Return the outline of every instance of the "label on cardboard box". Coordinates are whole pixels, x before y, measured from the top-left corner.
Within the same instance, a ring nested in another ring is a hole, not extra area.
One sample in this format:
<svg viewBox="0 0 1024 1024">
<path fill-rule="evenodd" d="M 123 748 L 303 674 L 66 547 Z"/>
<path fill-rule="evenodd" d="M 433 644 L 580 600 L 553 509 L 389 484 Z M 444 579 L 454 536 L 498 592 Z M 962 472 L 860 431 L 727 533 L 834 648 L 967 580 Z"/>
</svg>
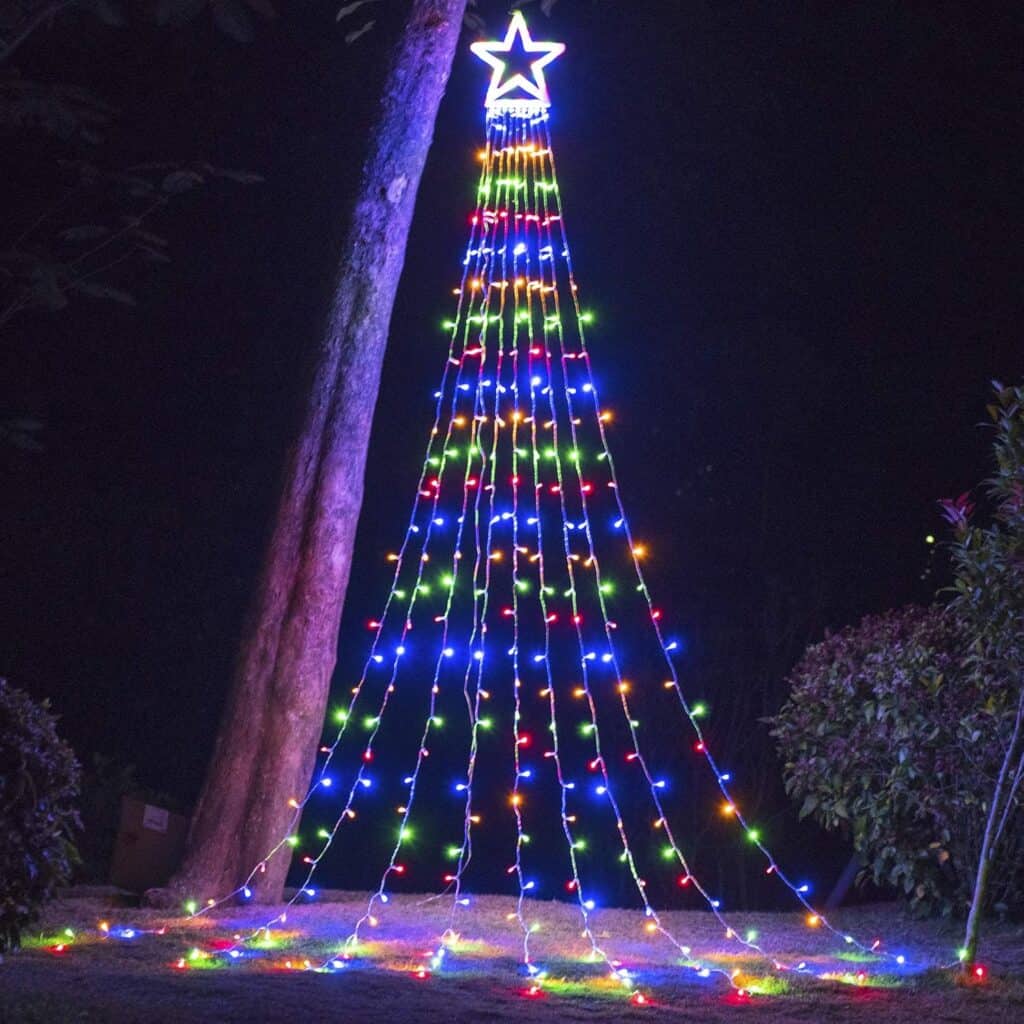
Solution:
<svg viewBox="0 0 1024 1024">
<path fill-rule="evenodd" d="M 166 833 L 168 828 L 169 812 L 165 809 L 146 804 L 144 808 L 142 824 L 145 829 L 163 833 Z"/>
</svg>

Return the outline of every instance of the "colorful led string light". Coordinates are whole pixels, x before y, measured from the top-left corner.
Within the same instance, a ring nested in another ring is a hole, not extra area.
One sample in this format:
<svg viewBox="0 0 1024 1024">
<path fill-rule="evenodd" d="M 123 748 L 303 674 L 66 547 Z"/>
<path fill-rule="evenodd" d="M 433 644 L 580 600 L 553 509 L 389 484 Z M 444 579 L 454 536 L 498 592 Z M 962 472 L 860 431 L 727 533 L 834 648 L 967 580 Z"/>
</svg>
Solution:
<svg viewBox="0 0 1024 1024">
<path fill-rule="evenodd" d="M 304 881 L 286 907 L 253 934 L 267 934 L 305 893 L 342 825 L 353 818 L 356 798 L 374 783 L 366 771 L 398 680 L 424 579 L 434 527 L 446 522 L 439 514 L 456 429 L 469 425 L 458 514 L 443 614 L 432 616 L 439 642 L 423 726 L 390 858 L 362 915 L 324 967 L 336 966 L 358 946 L 363 925 L 377 925 L 376 904 L 388 904 L 388 880 L 405 869 L 399 862 L 438 711 L 443 667 L 455 658 L 450 619 L 469 540 L 473 545 L 471 629 L 466 643 L 462 690 L 470 733 L 466 771 L 457 790 L 464 794 L 462 840 L 438 897 L 452 895 L 449 923 L 429 961 L 437 969 L 454 943 L 457 912 L 468 902 L 462 883 L 473 856 L 474 783 L 480 749 L 485 672 L 494 659 L 489 649 L 496 530 L 510 519 L 512 539 L 511 582 L 511 669 L 513 713 L 512 810 L 515 827 L 514 861 L 507 870 L 519 889 L 513 917 L 523 932 L 522 960 L 536 994 L 546 974 L 534 962 L 524 904 L 535 886 L 524 865 L 525 825 L 522 750 L 531 738 L 522 731 L 524 670 L 532 663 L 541 674 L 550 742 L 543 759 L 551 761 L 559 793 L 559 815 L 570 867 L 569 890 L 574 894 L 591 960 L 602 962 L 638 1003 L 646 1001 L 632 974 L 600 946 L 590 920 L 596 903 L 586 895 L 577 853 L 585 845 L 576 828 L 575 785 L 565 768 L 559 736 L 561 690 L 552 667 L 553 624 L 559 618 L 547 599 L 556 593 L 545 563 L 544 520 L 549 503 L 557 510 L 568 585 L 566 592 L 578 654 L 580 684 L 572 694 L 584 700 L 589 720 L 582 724 L 594 750 L 589 765 L 612 812 L 624 862 L 641 900 L 646 929 L 665 937 L 699 975 L 722 974 L 737 988 L 733 973 L 701 960 L 668 929 L 649 898 L 626 829 L 598 725 L 598 696 L 592 674 L 599 662 L 609 667 L 630 741 L 625 761 L 639 767 L 657 815 L 653 827 L 665 837 L 666 853 L 684 872 L 680 880 L 698 892 L 730 938 L 779 969 L 796 969 L 771 956 L 755 938 L 731 926 L 718 904 L 691 870 L 672 829 L 661 795 L 662 786 L 641 750 L 614 633 L 589 507 L 595 484 L 584 476 L 575 394 L 590 394 L 603 461 L 637 582 L 671 678 L 665 687 L 674 690 L 733 819 L 808 913 L 808 923 L 823 926 L 863 952 L 878 954 L 878 942 L 868 946 L 832 926 L 785 874 L 729 794 L 729 776 L 718 768 L 703 736 L 696 709 L 687 702 L 640 564 L 642 548 L 635 543 L 623 506 L 585 338 L 586 323 L 572 267 L 555 167 L 545 91 L 527 100 L 503 98 L 488 110 L 486 145 L 454 321 L 448 321 L 449 347 L 413 508 L 386 599 L 360 677 L 305 797 L 291 801 L 294 812 L 288 832 L 234 891 L 193 911 L 198 914 L 248 892 L 251 881 L 280 850 L 297 845 L 296 825 L 314 793 L 331 793 L 330 765 L 375 666 L 388 660 L 381 651 L 387 623 L 399 609 L 404 617 L 375 714 L 366 718 L 368 733 L 357 772 L 332 829 L 321 830 L 319 852 L 302 857 L 308 867 Z M 529 568 L 535 567 L 542 646 L 525 664 L 520 649 L 524 612 L 521 596 L 532 588 Z M 587 642 L 579 596 L 584 572 L 589 573 L 601 619 L 604 651 L 600 656 Z M 503 435 L 511 442 L 510 512 L 500 512 L 498 472 Z M 568 347 L 559 294 L 559 266 L 567 278 L 579 347 Z M 408 560 L 416 554 L 415 579 L 407 591 L 399 587 Z M 558 427 L 564 414 L 571 448 L 565 467 Z M 521 524 L 527 476 L 533 489 L 532 514 Z M 551 430 L 551 445 L 542 451 L 540 429 Z M 476 358 L 476 384 L 462 378 Z M 441 420 L 447 406 L 449 418 L 439 447 Z M 528 406 L 520 397 L 523 384 L 528 385 Z M 493 378 L 487 375 L 493 350 Z M 521 448 L 524 431 L 531 447 Z M 549 479 L 541 469 L 551 462 Z"/>
<path fill-rule="evenodd" d="M 627 865 L 644 907 L 644 912 L 660 933 L 692 964 L 694 970 L 706 976 L 710 970 L 729 975 L 692 959 L 692 949 L 678 940 L 665 926 L 648 897 L 645 880 L 640 876 L 625 828 L 615 790 L 602 749 L 595 697 L 590 684 L 590 666 L 596 655 L 588 650 L 584 637 L 570 532 L 589 526 L 584 505 L 584 523 L 570 524 L 558 434 L 558 417 L 553 388 L 547 387 L 548 406 L 552 431 L 552 445 L 561 519 L 562 542 L 565 555 L 573 622 L 580 656 L 580 696 L 585 698 L 590 717 L 588 733 L 592 738 L 595 756 L 589 765 L 600 772 L 602 780 L 601 793 L 610 803 L 623 851 L 622 858 Z M 645 767 L 656 809 L 686 874 L 728 932 L 736 934 L 717 908 L 717 904 L 696 879 L 671 835 L 654 781 Z M 552 261 L 547 260 L 551 273 L 549 284 L 545 287 L 542 262 L 540 298 L 542 322 L 550 325 L 552 316 L 559 318 L 557 280 Z M 550 240 L 551 215 L 539 196 L 548 190 L 534 189 L 535 202 L 533 212 L 539 233 L 548 228 L 548 245 L 538 244 L 538 250 L 553 252 Z M 548 152 L 548 147 L 539 144 L 535 128 L 546 120 L 546 115 L 539 114 L 529 119 L 530 135 L 529 149 L 541 160 Z M 627 705 L 622 704 L 633 743 L 634 757 L 640 757 L 636 733 Z M 541 365 L 548 380 L 553 379 L 551 352 L 545 343 Z M 594 547 L 590 545 L 590 561 L 594 568 L 598 594 L 601 598 L 599 569 Z M 624 701 L 624 683 L 616 663 L 617 690 Z M 611 650 L 611 629 L 602 599 L 602 610 L 605 614 L 605 630 Z M 570 425 L 573 430 L 573 450 L 578 452 L 579 446 L 570 409 Z M 579 461 L 574 459 L 582 498 L 584 494 Z M 550 313 L 547 295 L 551 295 L 555 312 Z M 764 954 L 753 942 L 746 942 L 749 948 Z M 538 508 L 538 524 L 542 519 Z"/>
<path fill-rule="evenodd" d="M 487 361 L 486 328 L 489 321 L 491 290 L 482 288 L 481 315 L 485 318 L 476 345 L 479 350 L 481 384 L 478 388 L 469 451 L 476 452 L 481 462 L 479 485 L 471 488 L 469 484 L 474 459 L 467 457 L 467 469 L 451 576 L 453 580 L 443 618 L 442 647 L 436 663 L 431 699 L 418 758 L 409 782 L 409 796 L 404 805 L 402 822 L 391 860 L 392 865 L 401 845 L 415 798 L 415 789 L 425 754 L 425 738 L 435 717 L 439 672 L 444 659 L 453 655 L 452 649 L 448 647 L 448 621 L 462 557 L 462 539 L 470 490 L 475 492 L 473 507 L 473 527 L 476 540 L 472 580 L 474 605 L 473 628 L 468 647 L 469 653 L 463 679 L 463 693 L 469 713 L 472 735 L 470 759 L 466 773 L 467 782 L 462 787 L 467 794 L 463 844 L 460 850 L 460 866 L 447 881 L 446 888 L 455 887 L 453 910 L 459 899 L 459 882 L 469 855 L 467 851 L 472 824 L 471 793 L 479 719 L 479 705 L 484 692 L 481 686 L 483 659 L 483 643 L 475 644 L 478 631 L 484 634 L 486 609 L 481 609 L 480 596 L 489 593 L 487 582 L 482 590 L 477 585 L 480 575 L 483 549 L 489 550 L 489 543 L 482 548 L 479 539 L 481 498 L 485 490 L 489 493 L 488 531 L 493 525 L 493 470 L 489 484 L 483 485 L 483 474 L 489 462 L 493 465 L 497 443 L 499 400 L 501 389 L 500 361 L 495 381 L 489 384 L 495 396 L 490 414 L 483 399 L 488 386 L 484 374 Z M 357 923 L 348 941 L 349 947 L 359 941 L 359 928 L 371 918 L 374 900 L 388 901 L 385 890 L 386 872 L 364 915 Z M 492 422 L 492 456 L 488 458 L 483 442 L 483 425 Z M 470 697 L 470 680 L 475 670 L 476 676 L 475 694 Z M 495 220 L 495 237 L 491 249 L 501 250 L 496 244 L 499 221 Z M 488 266 L 479 269 L 478 281 L 486 279 Z M 499 307 L 498 322 L 500 326 L 501 311 Z"/>
<path fill-rule="evenodd" d="M 462 381 L 472 321 L 471 315 L 463 316 L 466 294 L 470 295 L 470 310 L 476 293 L 465 285 L 475 275 L 479 275 L 486 245 L 488 227 L 483 214 L 484 197 L 494 170 L 493 161 L 488 157 L 482 166 L 477 208 L 471 219 L 471 229 L 458 296 L 456 318 L 449 326 L 449 348 L 439 388 L 435 393 L 435 414 L 405 536 L 397 555 L 390 557 L 394 564 L 393 576 L 380 618 L 372 624 L 373 638 L 358 681 L 354 687 L 347 708 L 335 713 L 339 726 L 333 740 L 324 751 L 326 755 L 304 797 L 291 801 L 294 811 L 290 825 L 284 836 L 252 869 L 242 884 L 219 898 L 209 899 L 191 912 L 190 916 L 198 916 L 239 896 L 248 897 L 250 884 L 272 858 L 284 848 L 293 846 L 294 831 L 309 801 L 315 793 L 326 788 L 324 784 L 331 761 L 354 715 L 354 710 L 373 666 L 380 662 L 379 648 L 385 628 L 387 617 L 395 601 L 403 596 L 399 583 L 409 549 L 419 534 L 425 531 L 419 559 L 422 564 L 433 526 L 437 525 L 437 508 L 441 488 L 425 489 L 427 478 L 433 466 L 431 460 L 443 413 L 446 388 L 452 368 L 456 368 L 448 426 L 442 446 L 437 481 L 441 480 L 450 441 L 457 422 L 457 404 L 467 387 Z M 424 499 L 431 499 L 431 512 L 424 527 L 417 526 L 417 517 Z M 406 622 L 410 617 L 418 593 L 413 587 L 405 613 Z M 488 125 L 487 152 L 493 151 L 495 131 Z M 455 353 L 461 326 L 463 355 L 457 358 Z M 477 386 L 478 391 L 483 378 L 483 365 L 481 361 Z M 301 886 L 292 902 L 303 894 Z"/>
<path fill-rule="evenodd" d="M 565 262 L 580 343 L 578 355 L 588 377 L 583 391 L 590 393 L 602 449 L 600 458 L 608 464 L 609 482 L 619 513 L 619 520 L 638 582 L 637 588 L 647 602 L 651 622 L 664 655 L 674 691 L 697 737 L 696 747 L 710 767 L 732 817 L 739 823 L 750 842 L 758 848 L 768 861 L 767 873 L 777 876 L 809 914 L 808 921 L 813 927 L 822 926 L 863 952 L 885 956 L 902 964 L 904 957 L 881 951 L 877 941 L 869 945 L 834 927 L 822 913 L 814 908 L 806 898 L 807 887 L 792 881 L 785 875 L 761 838 L 759 831 L 748 823 L 730 793 L 728 774 L 719 769 L 704 738 L 697 716 L 682 692 L 676 667 L 671 655 L 672 645 L 664 636 L 659 615 L 654 606 L 641 566 L 639 548 L 631 532 L 619 488 L 586 343 L 584 326 L 588 319 L 582 308 L 574 275 L 557 181 L 548 118 L 544 116 L 534 120 L 544 128 L 536 143 L 545 150 L 550 166 L 551 180 L 544 192 L 544 224 L 548 225 L 550 247 L 555 247 L 550 225 L 553 219 L 559 226 L 561 255 Z M 561 352 L 566 398 L 574 448 L 577 444 L 572 393 L 565 361 L 574 354 L 565 352 L 563 345 Z M 618 667 L 602 589 L 598 586 L 599 601 L 605 616 L 606 631 L 617 674 Z M 595 568 L 599 572 L 589 519 L 585 513 L 586 533 Z M 637 759 L 649 782 L 653 782 L 638 746 Z M 547 205 L 547 196 L 554 193 L 556 217 L 552 217 Z M 728 929 L 738 941 L 753 948 L 759 948 L 742 938 L 736 930 Z M 586 492 L 580 475 L 582 505 L 586 514 Z M 562 323 L 559 315 L 556 333 L 561 347 Z M 625 713 L 630 717 L 624 690 L 620 689 Z M 673 850 L 685 866 L 677 845 L 671 840 Z M 668 832 L 667 819 L 660 815 Z"/>
<path fill-rule="evenodd" d="M 395 687 L 400 663 L 405 653 L 405 643 L 412 627 L 413 613 L 428 558 L 427 550 L 439 508 L 443 478 L 453 427 L 459 423 L 458 401 L 464 385 L 461 380 L 461 369 L 469 355 L 479 358 L 476 388 L 473 393 L 473 403 L 463 485 L 463 507 L 458 522 L 448 593 L 451 602 L 456 589 L 461 559 L 461 542 L 470 491 L 476 491 L 475 508 L 479 506 L 480 495 L 484 489 L 473 475 L 473 459 L 470 453 L 476 450 L 479 427 L 485 414 L 484 396 L 487 389 L 486 362 L 482 352 L 482 340 L 489 318 L 489 293 L 481 289 L 480 311 L 474 314 L 472 301 L 479 290 L 470 288 L 471 303 L 465 319 L 463 354 L 460 360 L 460 375 L 453 390 L 452 410 L 434 486 L 429 490 L 431 501 L 428 523 L 424 530 L 424 539 L 399 640 L 391 666 L 390 675 L 378 708 L 370 720 L 372 724 L 359 768 L 340 814 L 316 857 L 309 859 L 310 869 L 292 902 L 307 889 L 317 866 L 344 822 L 355 816 L 352 807 L 358 793 L 367 788 L 366 765 L 372 760 L 373 746 Z M 404 779 L 411 793 L 406 800 L 391 863 L 392 871 L 402 844 L 408 835 L 408 823 L 417 778 L 425 756 L 426 745 L 421 742 L 413 775 Z M 430 708 L 424 728 L 424 736 L 433 724 L 440 668 L 450 649 L 447 644 L 448 623 L 447 614 L 443 617 L 441 647 L 431 688 Z M 486 256 L 493 247 L 487 245 L 487 219 L 480 209 L 476 218 L 485 226 L 478 248 L 477 276 L 471 280 L 479 281 L 487 268 Z M 367 911 L 344 946 L 347 951 L 358 941 L 358 925 L 374 921 L 372 896 Z M 470 331 L 475 320 L 482 320 L 480 340 L 470 345 Z M 466 282 L 465 276 L 460 290 L 460 306 Z M 382 880 L 379 895 L 386 897 Z M 280 915 L 265 927 L 280 921 Z M 381 630 L 387 616 L 382 613 Z M 356 693 L 349 711 L 354 709 Z M 482 181 L 487 181 L 486 170 Z"/>
</svg>

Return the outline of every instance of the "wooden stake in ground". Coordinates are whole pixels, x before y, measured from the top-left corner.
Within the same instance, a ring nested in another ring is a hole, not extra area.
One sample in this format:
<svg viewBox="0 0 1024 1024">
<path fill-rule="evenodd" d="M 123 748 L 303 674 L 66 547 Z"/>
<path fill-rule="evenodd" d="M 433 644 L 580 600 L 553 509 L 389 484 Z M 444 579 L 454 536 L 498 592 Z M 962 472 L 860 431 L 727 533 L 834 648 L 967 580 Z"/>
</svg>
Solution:
<svg viewBox="0 0 1024 1024">
<path fill-rule="evenodd" d="M 264 557 L 261 577 L 246 624 L 219 734 L 192 822 L 185 860 L 169 888 L 178 895 L 219 896 L 233 891 L 287 831 L 293 811 L 287 800 L 304 795 L 311 777 L 324 717 L 362 495 L 366 456 L 393 305 L 420 179 L 461 29 L 466 0 L 413 0 L 386 77 L 381 107 L 376 118 L 324 336 L 316 356 L 301 430 L 289 453 L 272 536 Z M 280 901 L 290 858 L 287 847 L 250 884 L 254 900 Z"/>
</svg>

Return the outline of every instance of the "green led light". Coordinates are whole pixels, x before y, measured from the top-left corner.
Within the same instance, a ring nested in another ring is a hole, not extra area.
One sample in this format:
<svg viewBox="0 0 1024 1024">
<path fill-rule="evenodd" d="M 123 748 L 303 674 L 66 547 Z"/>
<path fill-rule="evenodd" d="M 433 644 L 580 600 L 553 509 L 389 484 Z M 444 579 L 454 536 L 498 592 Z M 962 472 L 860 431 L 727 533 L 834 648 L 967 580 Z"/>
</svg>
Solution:
<svg viewBox="0 0 1024 1024">
<path fill-rule="evenodd" d="M 448 859 L 456 860 L 462 855 L 462 848 L 458 846 L 450 845 L 446 848 L 445 853 Z"/>
<path fill-rule="evenodd" d="M 601 594 L 606 595 L 611 595 L 614 591 L 614 586 L 611 582 L 605 581 L 600 584 L 599 589 Z"/>
<path fill-rule="evenodd" d="M 753 843 L 757 843 L 760 838 L 760 832 L 757 828 L 753 828 L 748 830 L 747 835 L 748 840 Z"/>
<path fill-rule="evenodd" d="M 487 730 L 491 729 L 494 723 L 492 718 L 488 717 L 478 719 L 478 724 L 480 728 Z"/>
<path fill-rule="evenodd" d="M 697 718 L 705 716 L 708 712 L 707 706 L 702 702 L 698 702 L 691 710 L 692 717 Z"/>
<path fill-rule="evenodd" d="M 674 849 L 670 846 L 666 846 L 662 848 L 661 854 L 663 859 L 668 860 L 674 859 L 675 855 Z"/>
<path fill-rule="evenodd" d="M 325 828 L 319 828 L 316 834 L 318 838 L 325 840 L 330 838 L 330 832 Z"/>
<path fill-rule="evenodd" d="M 344 709 L 337 709 L 334 713 L 334 720 L 339 724 L 344 724 L 349 719 L 348 711 Z"/>
</svg>

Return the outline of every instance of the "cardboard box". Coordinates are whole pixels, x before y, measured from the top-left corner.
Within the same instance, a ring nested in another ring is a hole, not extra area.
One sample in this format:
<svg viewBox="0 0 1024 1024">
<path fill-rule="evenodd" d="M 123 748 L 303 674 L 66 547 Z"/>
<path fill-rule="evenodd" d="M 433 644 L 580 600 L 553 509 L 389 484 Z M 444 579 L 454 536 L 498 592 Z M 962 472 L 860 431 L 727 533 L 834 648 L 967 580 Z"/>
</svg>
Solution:
<svg viewBox="0 0 1024 1024">
<path fill-rule="evenodd" d="M 187 817 L 129 796 L 122 797 L 120 821 L 111 864 L 111 883 L 122 888 L 139 892 L 166 884 L 179 864 L 183 855 L 188 823 Z"/>
</svg>

